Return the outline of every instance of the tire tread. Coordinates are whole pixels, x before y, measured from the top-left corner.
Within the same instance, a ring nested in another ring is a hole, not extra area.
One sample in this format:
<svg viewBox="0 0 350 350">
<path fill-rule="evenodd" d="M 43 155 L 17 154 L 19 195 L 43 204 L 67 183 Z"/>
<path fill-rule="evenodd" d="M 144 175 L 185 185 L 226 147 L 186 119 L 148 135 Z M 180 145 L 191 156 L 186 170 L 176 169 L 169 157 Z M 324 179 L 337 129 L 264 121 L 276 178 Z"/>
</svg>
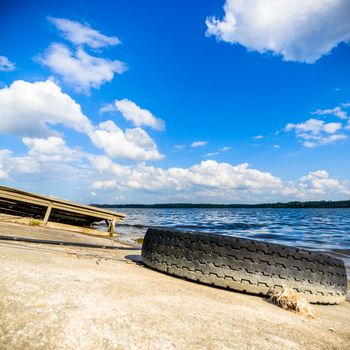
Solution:
<svg viewBox="0 0 350 350">
<path fill-rule="evenodd" d="M 347 282 L 346 273 L 343 261 L 322 253 L 308 251 L 304 249 L 296 248 L 238 237 L 204 233 L 183 232 L 172 230 L 148 229 L 143 242 L 142 251 L 143 262 L 150 267 L 172 275 L 219 287 L 246 292 L 254 294 L 267 295 L 273 290 L 288 286 L 301 293 L 312 303 L 331 304 L 336 304 L 346 300 Z"/>
</svg>

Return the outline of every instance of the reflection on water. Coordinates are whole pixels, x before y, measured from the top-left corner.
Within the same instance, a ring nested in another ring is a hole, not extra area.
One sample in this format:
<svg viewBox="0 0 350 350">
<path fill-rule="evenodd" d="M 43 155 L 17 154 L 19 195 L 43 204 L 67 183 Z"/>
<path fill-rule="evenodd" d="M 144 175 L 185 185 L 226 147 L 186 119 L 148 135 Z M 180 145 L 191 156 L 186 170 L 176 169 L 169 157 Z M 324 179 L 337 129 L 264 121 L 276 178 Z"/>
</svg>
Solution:
<svg viewBox="0 0 350 350">
<path fill-rule="evenodd" d="M 122 209 L 126 216 L 125 223 L 117 226 L 117 231 L 121 233 L 124 240 L 131 241 L 144 235 L 148 227 L 168 227 L 181 230 L 199 231 L 240 236 L 315 250 L 326 252 L 342 258 L 350 268 L 350 209 Z"/>
</svg>

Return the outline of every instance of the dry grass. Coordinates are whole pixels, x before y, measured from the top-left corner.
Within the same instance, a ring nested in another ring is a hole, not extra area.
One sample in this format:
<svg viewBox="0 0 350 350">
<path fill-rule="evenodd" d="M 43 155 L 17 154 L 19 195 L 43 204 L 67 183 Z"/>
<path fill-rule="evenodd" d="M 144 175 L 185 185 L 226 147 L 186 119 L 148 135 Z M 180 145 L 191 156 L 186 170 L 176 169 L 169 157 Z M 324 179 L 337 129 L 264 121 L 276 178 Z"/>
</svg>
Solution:
<svg viewBox="0 0 350 350">
<path fill-rule="evenodd" d="M 32 226 L 39 226 L 41 225 L 41 221 L 36 219 L 30 219 L 29 221 L 29 225 Z"/>
<path fill-rule="evenodd" d="M 142 244 L 144 240 L 144 238 L 137 238 L 133 240 L 135 241 L 135 242 L 139 244 Z"/>
<path fill-rule="evenodd" d="M 286 310 L 291 311 L 309 318 L 315 318 L 315 317 L 310 304 L 302 295 L 290 288 L 286 287 L 271 294 L 270 301 L 273 303 L 281 307 Z"/>
</svg>

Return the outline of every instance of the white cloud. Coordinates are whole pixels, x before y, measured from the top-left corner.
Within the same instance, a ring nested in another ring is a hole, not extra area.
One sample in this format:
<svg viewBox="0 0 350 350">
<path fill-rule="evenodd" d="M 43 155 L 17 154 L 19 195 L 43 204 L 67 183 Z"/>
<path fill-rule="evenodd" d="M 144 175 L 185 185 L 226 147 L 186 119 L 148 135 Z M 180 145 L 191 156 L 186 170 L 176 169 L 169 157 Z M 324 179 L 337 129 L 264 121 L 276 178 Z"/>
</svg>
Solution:
<svg viewBox="0 0 350 350">
<path fill-rule="evenodd" d="M 142 193 L 139 191 L 148 191 L 150 196 L 154 195 L 156 199 L 163 198 L 170 201 L 177 201 L 181 200 L 193 202 L 199 201 L 244 202 L 254 202 L 284 200 L 305 200 L 337 198 L 343 198 L 350 194 L 349 183 L 330 177 L 326 171 L 322 170 L 312 172 L 296 181 L 284 182 L 270 173 L 250 168 L 247 163 L 236 165 L 221 163 L 211 160 L 203 161 L 188 168 L 173 167 L 166 169 L 158 168 L 141 163 L 134 166 L 124 166 L 114 163 L 106 157 L 96 157 L 92 163 L 104 178 L 94 181 L 90 188 L 99 193 L 105 192 L 113 196 L 114 191 L 122 192 L 126 195 L 132 191 L 138 191 L 135 193 Z"/>
<path fill-rule="evenodd" d="M 285 128 L 286 131 L 291 131 L 289 130 L 295 129 L 297 133 L 300 133 L 309 132 L 313 134 L 318 134 L 322 131 L 324 123 L 324 121 L 315 119 L 310 119 L 305 122 L 300 124 L 288 123 Z"/>
<path fill-rule="evenodd" d="M 177 144 L 178 145 L 174 145 L 173 148 L 178 151 L 179 151 L 183 150 L 186 146 L 185 145 Z"/>
<path fill-rule="evenodd" d="M 21 136 L 42 137 L 58 134 L 50 127 L 57 124 L 61 124 L 65 126 L 81 132 L 89 132 L 92 128 L 90 121 L 82 112 L 80 106 L 68 95 L 62 92 L 60 88 L 52 81 L 37 82 L 31 83 L 19 80 L 14 82 L 8 87 L 0 89 L 0 133 L 16 134 Z"/>
<path fill-rule="evenodd" d="M 332 134 L 336 132 L 342 128 L 342 124 L 341 123 L 337 123 L 331 122 L 333 123 L 328 123 L 324 124 L 323 129 L 326 133 L 330 133 Z"/>
<path fill-rule="evenodd" d="M 219 150 L 215 152 L 211 152 L 204 155 L 203 157 L 211 157 L 219 155 L 222 153 L 227 152 L 232 149 L 231 148 L 233 147 L 225 146 L 219 149 Z"/>
<path fill-rule="evenodd" d="M 66 191 L 69 187 L 68 197 L 83 187 L 82 182 L 92 178 L 95 172 L 91 167 L 88 155 L 78 150 L 69 148 L 61 138 L 51 136 L 46 139 L 36 138 L 24 138 L 23 141 L 28 148 L 28 152 L 23 155 L 15 156 L 10 150 L 0 150 L 0 175 L 4 181 L 8 181 L 13 186 L 12 184 L 29 186 L 37 186 L 40 193 L 48 183 L 52 191 Z"/>
<path fill-rule="evenodd" d="M 257 136 L 252 137 L 255 139 L 262 139 L 265 137 L 261 135 L 257 135 Z"/>
<path fill-rule="evenodd" d="M 220 150 L 219 148 L 219 152 L 227 152 L 232 149 L 232 147 L 226 146 L 222 147 Z"/>
<path fill-rule="evenodd" d="M 88 25 L 66 19 L 48 17 L 49 21 L 54 24 L 64 37 L 76 47 L 73 50 L 65 45 L 58 43 L 52 43 L 48 49 L 41 55 L 37 57 L 37 60 L 48 67 L 66 83 L 77 91 L 89 94 L 91 88 L 99 89 L 102 84 L 111 81 L 116 73 L 121 74 L 127 70 L 126 64 L 118 60 L 111 60 L 100 57 L 93 56 L 86 52 L 83 46 L 98 49 L 108 46 L 118 45 L 120 42 L 117 37 L 108 37 L 93 29 Z"/>
<path fill-rule="evenodd" d="M 97 180 L 99 181 L 95 181 L 91 186 L 94 190 L 113 190 L 117 188 L 118 188 L 118 184 L 116 180 L 107 180 L 103 181 Z"/>
<path fill-rule="evenodd" d="M 94 132 L 90 134 L 90 138 L 96 147 L 104 149 L 107 155 L 113 158 L 117 157 L 132 160 L 161 160 L 164 156 L 160 154 L 154 141 L 143 129 L 139 128 L 128 129 L 124 132 L 113 122 L 110 120 L 99 124 L 99 127 Z"/>
<path fill-rule="evenodd" d="M 314 138 L 315 141 L 307 141 L 303 142 L 303 145 L 308 148 L 312 148 L 316 147 L 320 145 L 326 145 L 335 143 L 338 141 L 344 140 L 348 138 L 347 135 L 341 134 L 339 135 L 330 135 L 332 136 Z"/>
<path fill-rule="evenodd" d="M 6 172 L 2 169 L 0 167 L 0 180 L 6 180 L 8 179 L 8 175 L 7 172 Z"/>
<path fill-rule="evenodd" d="M 17 157 L 13 155 L 12 151 L 3 148 L 0 152 L 0 177 L 2 180 L 6 180 L 10 179 L 12 175 L 29 174 L 37 172 L 39 168 L 39 164 L 36 159 L 32 159 L 31 157 L 25 156 Z"/>
<path fill-rule="evenodd" d="M 115 100 L 113 104 L 110 104 L 101 108 L 99 113 L 112 112 L 119 111 L 126 120 L 131 121 L 134 125 L 139 126 L 147 126 L 151 127 L 156 130 L 165 130 L 165 122 L 161 119 L 157 118 L 149 111 L 140 107 L 130 100 L 125 98 L 121 100 Z"/>
<path fill-rule="evenodd" d="M 114 199 L 116 200 L 114 201 L 120 202 L 125 201 L 126 197 L 125 199 L 125 196 L 121 195 L 116 195 Z"/>
<path fill-rule="evenodd" d="M 323 170 L 319 170 L 317 171 L 311 172 L 307 175 L 302 177 L 301 178 L 298 184 L 304 194 L 321 195 L 325 195 L 329 192 L 336 193 L 340 193 L 346 195 L 350 195 L 350 189 L 343 183 L 337 179 L 330 177 L 327 171 Z"/>
<path fill-rule="evenodd" d="M 159 160 L 164 157 L 159 152 L 153 139 L 142 128 L 134 128 L 123 131 L 112 121 L 107 121 L 95 127 L 91 122 L 82 112 L 80 106 L 68 95 L 62 92 L 60 88 L 53 82 L 49 81 L 31 83 L 23 81 L 16 81 L 10 86 L 0 90 L 0 133 L 12 134 L 24 137 L 23 141 L 30 149 L 29 154 L 33 156 L 39 152 L 43 156 L 68 158 L 75 157 L 77 151 L 68 149 L 65 145 L 64 141 L 53 127 L 59 124 L 87 135 L 97 148 L 102 148 L 110 156 L 133 160 Z M 55 149 L 56 154 L 52 154 Z"/>
<path fill-rule="evenodd" d="M 326 123 L 322 120 L 315 119 L 311 118 L 303 123 L 296 124 L 292 123 L 286 124 L 285 131 L 290 131 L 294 130 L 295 134 L 298 139 L 302 140 L 304 146 L 310 148 L 315 147 L 321 145 L 325 145 L 335 143 L 338 141 L 346 139 L 348 135 L 340 134 L 335 133 L 343 128 L 341 123 Z"/>
<path fill-rule="evenodd" d="M 194 141 L 196 142 L 192 142 L 191 147 L 193 148 L 202 147 L 208 144 L 208 142 L 206 141 Z"/>
<path fill-rule="evenodd" d="M 174 190 L 187 192 L 192 191 L 195 193 L 200 190 L 207 189 L 222 191 L 231 191 L 240 193 L 262 190 L 267 192 L 276 187 L 281 188 L 282 184 L 281 180 L 273 176 L 269 173 L 249 168 L 247 163 L 234 166 L 227 163 L 221 163 L 211 160 L 204 161 L 189 168 L 175 168 L 163 169 L 145 165 L 141 163 L 134 167 L 121 166 L 108 161 L 105 157 L 99 161 L 94 160 L 94 164 L 99 171 L 106 172 L 113 176 L 114 180 L 96 181 L 92 187 L 94 190 L 101 189 L 113 189 L 124 190 L 129 189 L 138 190 L 142 189 L 150 191 L 171 191 L 174 195 Z"/>
<path fill-rule="evenodd" d="M 112 202 L 116 200 L 132 202 L 131 197 L 138 202 L 184 201 L 189 202 L 231 202 L 252 203 L 272 201 L 336 199 L 343 199 L 350 195 L 350 182 L 333 178 L 324 170 L 313 171 L 297 180 L 286 182 L 268 172 L 252 168 L 246 163 L 236 165 L 208 160 L 187 168 L 173 167 L 164 169 L 140 163 L 133 165 L 122 165 L 114 162 L 106 156 L 98 156 L 90 154 L 82 154 L 80 159 L 72 157 L 62 157 L 59 161 L 55 157 L 61 146 L 67 150 L 63 153 L 74 154 L 77 150 L 72 150 L 60 140 L 50 139 L 28 142 L 30 152 L 17 158 L 8 150 L 0 150 L 0 179 L 4 181 L 17 181 L 22 178 L 26 183 L 37 184 L 41 189 L 45 181 L 50 181 L 50 186 L 54 183 L 64 182 L 66 188 L 74 184 L 75 191 L 79 190 L 86 193 L 85 197 L 87 201 L 93 196 L 98 201 Z M 89 186 L 91 192 L 85 192 Z M 45 150 L 45 143 L 49 149 Z M 68 196 L 73 196 L 71 191 Z"/>
<path fill-rule="evenodd" d="M 63 37 L 71 42 L 75 45 L 79 46 L 82 45 L 86 45 L 92 48 L 99 48 L 116 45 L 121 43 L 117 37 L 109 37 L 100 33 L 96 30 L 92 29 L 89 25 L 79 23 L 79 22 L 61 18 L 55 18 L 49 17 L 48 20 L 55 25 L 58 30 L 62 33 Z"/>
<path fill-rule="evenodd" d="M 19 187 L 29 185 L 37 188 L 37 192 L 41 193 L 49 186 L 51 195 L 53 190 L 55 195 L 62 197 L 62 192 L 66 193 L 65 198 L 70 198 L 75 194 L 79 194 L 80 198 L 86 196 L 86 189 L 91 179 L 96 179 L 96 171 L 92 168 L 91 163 L 92 155 L 85 152 L 77 148 L 70 148 L 61 137 L 55 136 L 50 136 L 47 138 L 33 138 L 25 137 L 21 140 L 28 148 L 27 152 L 22 155 L 16 156 L 9 150 L 0 150 L 0 170 L 4 170 L 6 177 L 4 180 Z"/>
<path fill-rule="evenodd" d="M 276 149 L 279 149 L 280 147 L 281 146 L 276 144 L 272 146 Z"/>
<path fill-rule="evenodd" d="M 103 84 L 112 80 L 115 73 L 121 74 L 126 71 L 127 67 L 123 62 L 116 60 L 113 61 L 106 59 L 90 55 L 81 48 L 79 48 L 74 52 L 70 50 L 67 46 L 57 43 L 53 43 L 38 59 L 41 63 L 47 66 L 56 74 L 62 78 L 64 82 L 72 87 L 78 92 L 89 93 L 90 89 L 93 88 L 97 89 Z"/>
<path fill-rule="evenodd" d="M 312 114 L 317 115 L 332 115 L 340 118 L 341 119 L 348 119 L 348 116 L 346 112 L 340 107 L 338 106 L 332 109 L 317 109 L 316 111 L 312 112 Z M 345 106 L 346 108 L 346 105 Z"/>
<path fill-rule="evenodd" d="M 5 168 L 5 164 L 6 158 L 8 158 L 11 153 L 12 152 L 6 149 L 2 149 L 1 151 L 0 149 L 0 180 L 7 180 L 9 177 L 8 171 Z"/>
<path fill-rule="evenodd" d="M 249 50 L 257 51 L 261 53 L 268 52 L 283 56 L 284 60 L 312 63 L 316 61 L 322 56 L 328 53 L 341 42 L 348 42 L 350 38 L 350 8 L 348 0 L 295 0 L 291 1 L 271 0 L 226 0 L 224 8 L 225 14 L 222 20 L 215 17 L 206 18 L 207 35 L 214 35 L 217 39 L 234 44 L 241 44 Z"/>
<path fill-rule="evenodd" d="M 8 58 L 5 56 L 0 56 L 0 71 L 14 71 L 16 68 L 14 63 L 10 62 Z"/>
<path fill-rule="evenodd" d="M 53 161 L 62 162 L 60 161 L 68 162 L 78 160 L 82 157 L 82 153 L 80 151 L 72 149 L 66 146 L 65 141 L 61 137 L 55 136 L 51 136 L 47 138 L 34 138 L 24 137 L 22 140 L 25 145 L 29 148 L 28 155 L 40 161 Z"/>
<path fill-rule="evenodd" d="M 220 154 L 220 152 L 212 152 L 208 153 L 202 157 L 207 157 L 205 158 L 209 157 L 212 157 Z"/>
</svg>

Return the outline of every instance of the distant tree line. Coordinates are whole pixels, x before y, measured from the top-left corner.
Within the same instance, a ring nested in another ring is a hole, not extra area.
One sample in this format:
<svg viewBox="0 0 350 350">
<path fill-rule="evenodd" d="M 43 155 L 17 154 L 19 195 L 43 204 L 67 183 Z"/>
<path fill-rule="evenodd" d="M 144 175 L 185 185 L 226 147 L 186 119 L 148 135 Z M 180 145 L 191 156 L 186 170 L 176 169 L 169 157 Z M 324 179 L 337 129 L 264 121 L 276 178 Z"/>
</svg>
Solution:
<svg viewBox="0 0 350 350">
<path fill-rule="evenodd" d="M 310 201 L 304 202 L 296 201 L 284 203 L 280 202 L 274 203 L 252 204 L 212 204 L 204 203 L 200 204 L 190 203 L 175 203 L 153 204 L 90 204 L 93 206 L 101 208 L 154 208 L 152 209 L 168 208 L 172 209 L 179 208 L 243 208 L 309 208 L 350 208 L 350 200 L 346 200 L 342 201 Z"/>
</svg>

